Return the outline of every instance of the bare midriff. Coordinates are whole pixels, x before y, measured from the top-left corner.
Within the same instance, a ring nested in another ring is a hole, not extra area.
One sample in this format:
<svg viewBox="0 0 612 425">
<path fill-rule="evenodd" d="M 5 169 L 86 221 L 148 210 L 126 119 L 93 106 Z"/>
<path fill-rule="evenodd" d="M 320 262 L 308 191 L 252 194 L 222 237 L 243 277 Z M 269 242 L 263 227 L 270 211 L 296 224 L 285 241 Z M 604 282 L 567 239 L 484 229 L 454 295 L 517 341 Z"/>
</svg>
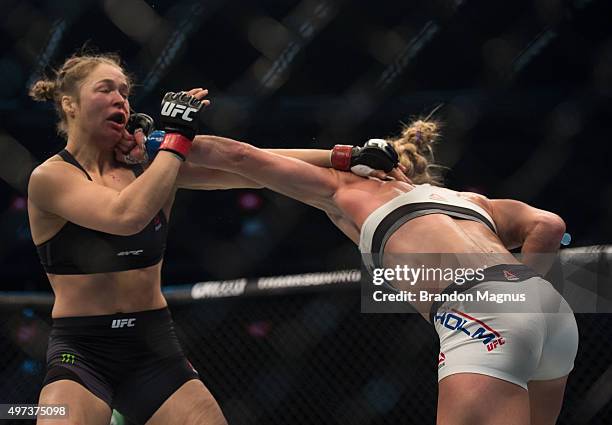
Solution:
<svg viewBox="0 0 612 425">
<path fill-rule="evenodd" d="M 160 263 L 147 268 L 118 272 L 81 275 L 47 275 L 55 294 L 55 301 L 52 313 L 52 318 L 82 316 L 105 315 L 159 309 L 165 307 L 167 303 L 162 294 L 160 284 L 160 277 L 161 261 Z"/>
</svg>

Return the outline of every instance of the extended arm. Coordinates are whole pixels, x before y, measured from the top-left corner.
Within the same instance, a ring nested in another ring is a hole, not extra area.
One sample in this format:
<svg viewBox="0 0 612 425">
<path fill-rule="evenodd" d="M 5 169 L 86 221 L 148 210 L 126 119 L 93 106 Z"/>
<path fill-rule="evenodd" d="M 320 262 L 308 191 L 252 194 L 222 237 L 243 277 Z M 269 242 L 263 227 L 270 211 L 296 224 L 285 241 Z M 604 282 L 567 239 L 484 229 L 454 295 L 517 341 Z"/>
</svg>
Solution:
<svg viewBox="0 0 612 425">
<path fill-rule="evenodd" d="M 400 167 L 398 170 L 399 159 L 391 144 L 381 139 L 371 139 L 362 147 L 358 147 L 346 145 L 336 145 L 332 150 L 312 149 L 265 149 L 263 150 L 279 155 L 297 159 L 319 167 L 331 167 L 345 171 L 350 171 L 363 177 L 371 176 L 383 179 L 390 177 L 403 181 L 409 182 Z M 195 189 L 223 189 L 235 187 L 257 187 L 252 182 L 224 173 L 210 173 L 201 168 L 196 168 L 208 165 L 207 148 L 203 138 L 198 138 L 190 145 L 191 153 L 188 159 L 189 165 L 184 167 L 179 173 L 179 187 Z M 146 145 L 137 143 L 128 135 L 125 140 L 120 141 L 116 148 L 116 160 L 130 164 L 142 163 L 153 157 L 158 144 L 164 139 L 163 132 L 155 131 L 149 135 Z M 134 132 L 136 128 L 152 128 L 154 120 L 145 114 L 139 113 L 133 115 L 130 130 Z"/>
<path fill-rule="evenodd" d="M 263 188 L 263 185 L 239 174 L 231 172 L 199 166 L 187 161 L 182 165 L 177 177 L 176 182 L 177 188 L 197 190 L 213 190 L 236 189 L 246 188 L 257 189 Z"/>
<path fill-rule="evenodd" d="M 298 159 L 316 166 L 328 168 L 332 167 L 331 158 L 331 150 L 317 149 L 262 149 L 264 151 L 287 157 Z M 196 165 L 204 166 L 209 162 L 207 157 L 208 151 L 208 146 L 206 146 L 208 136 L 197 136 L 194 140 L 192 149 L 188 160 L 191 164 Z"/>
<path fill-rule="evenodd" d="M 247 177 L 228 170 L 211 169 L 206 166 L 210 161 L 207 155 L 209 155 L 210 147 L 206 145 L 206 136 L 196 136 L 187 161 L 181 168 L 177 178 L 177 187 L 187 189 L 210 190 L 244 188 L 263 188 L 262 184 L 258 183 Z M 331 151 L 318 149 L 263 149 L 265 151 L 287 157 L 299 159 L 314 165 L 322 167 L 331 167 Z"/>
<path fill-rule="evenodd" d="M 332 169 L 318 167 L 293 158 L 285 157 L 272 152 L 259 149 L 247 144 L 230 139 L 214 136 L 195 136 L 201 152 L 202 165 L 242 175 L 275 191 L 329 212 L 336 212 L 334 196 L 341 182 L 340 173 Z"/>
<path fill-rule="evenodd" d="M 332 150 L 312 149 L 261 149 L 263 151 L 290 158 L 294 158 L 313 165 L 326 168 L 332 167 L 345 171 L 349 170 L 362 177 L 371 176 L 382 179 L 393 178 L 402 181 L 409 181 L 400 168 L 396 168 L 399 161 L 397 154 L 389 143 L 380 139 L 370 139 L 363 148 L 345 145 L 336 145 Z M 206 145 L 206 136 L 198 136 L 192 143 L 189 157 L 186 163 L 179 172 L 177 182 L 178 188 L 201 189 L 259 188 L 259 184 L 244 176 L 240 176 L 230 171 L 220 172 L 212 172 L 205 168 L 211 165 L 208 156 L 210 147 Z M 147 161 L 146 151 L 155 151 L 156 147 L 163 139 L 163 132 L 154 131 L 149 137 L 146 146 L 128 138 L 119 143 L 116 149 L 116 157 L 119 162 L 133 163 Z M 152 122 L 152 119 L 144 114 L 136 114 L 142 117 L 142 121 Z"/>
<path fill-rule="evenodd" d="M 283 156 L 297 159 L 319 167 L 330 168 L 332 167 L 331 156 L 331 150 L 315 149 L 264 149 L 262 150 Z"/>
<path fill-rule="evenodd" d="M 395 151 L 386 141 L 377 139 L 368 141 L 363 148 L 344 145 L 336 145 L 333 150 L 309 149 L 260 149 L 260 151 L 276 155 L 299 160 L 318 167 L 328 168 L 332 167 L 343 170 L 350 171 L 361 176 L 371 176 L 383 179 L 391 177 L 401 181 L 409 181 L 400 169 L 396 168 L 399 160 Z M 239 177 L 228 170 L 224 173 L 213 174 L 205 171 L 204 167 L 219 167 L 210 161 L 210 148 L 208 144 L 210 140 L 233 142 L 229 139 L 217 138 L 213 136 L 197 136 L 193 144 L 193 148 L 189 158 L 190 172 L 179 172 L 179 180 L 183 187 L 206 189 L 241 187 L 259 187 L 246 176 Z"/>
</svg>

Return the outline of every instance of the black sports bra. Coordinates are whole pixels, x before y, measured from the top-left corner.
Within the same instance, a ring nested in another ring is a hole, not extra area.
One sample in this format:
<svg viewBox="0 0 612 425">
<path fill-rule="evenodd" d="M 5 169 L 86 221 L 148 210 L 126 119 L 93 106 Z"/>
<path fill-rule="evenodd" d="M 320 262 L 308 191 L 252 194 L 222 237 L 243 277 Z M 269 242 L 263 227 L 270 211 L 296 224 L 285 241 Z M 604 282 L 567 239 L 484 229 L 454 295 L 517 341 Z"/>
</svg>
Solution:
<svg viewBox="0 0 612 425">
<path fill-rule="evenodd" d="M 160 210 L 150 223 L 139 233 L 127 236 L 114 235 L 90 229 L 68 222 L 51 239 L 37 246 L 38 255 L 46 273 L 65 275 L 103 273 L 123 271 L 142 268 L 154 265 L 161 261 L 165 250 L 167 233 L 167 221 L 164 213 Z M 65 149 L 58 153 L 64 160 L 82 170 L 90 181 L 93 181 L 86 171 L 70 153 Z M 133 169 L 135 175 L 139 176 L 143 171 L 143 167 L 139 166 Z"/>
</svg>

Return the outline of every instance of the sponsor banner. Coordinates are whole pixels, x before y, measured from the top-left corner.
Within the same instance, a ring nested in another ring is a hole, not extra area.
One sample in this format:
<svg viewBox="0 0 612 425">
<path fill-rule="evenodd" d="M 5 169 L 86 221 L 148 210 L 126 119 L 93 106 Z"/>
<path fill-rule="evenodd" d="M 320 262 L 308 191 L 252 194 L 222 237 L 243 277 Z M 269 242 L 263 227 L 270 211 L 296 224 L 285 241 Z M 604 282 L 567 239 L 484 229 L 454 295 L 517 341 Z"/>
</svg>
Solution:
<svg viewBox="0 0 612 425">
<path fill-rule="evenodd" d="M 338 271 L 292 275 L 220 281 L 199 282 L 190 287 L 190 299 L 222 298 L 231 297 L 249 296 L 270 293 L 284 293 L 313 288 L 332 286 L 352 286 L 356 288 L 361 279 L 361 272 L 357 270 L 342 270 Z M 166 298 L 171 299 L 181 295 L 183 291 L 176 291 L 166 292 Z"/>
<path fill-rule="evenodd" d="M 247 279 L 238 279 L 236 280 L 220 281 L 202 282 L 194 284 L 191 289 L 191 296 L 193 299 L 214 298 L 230 297 L 243 295 L 248 282 Z"/>
</svg>

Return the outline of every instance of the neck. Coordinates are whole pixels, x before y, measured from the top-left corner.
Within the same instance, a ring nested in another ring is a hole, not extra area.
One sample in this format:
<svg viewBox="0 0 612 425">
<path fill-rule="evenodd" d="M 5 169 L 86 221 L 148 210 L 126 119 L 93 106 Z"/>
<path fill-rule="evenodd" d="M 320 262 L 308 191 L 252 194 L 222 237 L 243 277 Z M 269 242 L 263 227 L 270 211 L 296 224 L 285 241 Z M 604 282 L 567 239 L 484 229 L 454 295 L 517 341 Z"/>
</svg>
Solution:
<svg viewBox="0 0 612 425">
<path fill-rule="evenodd" d="M 114 144 L 110 145 L 107 140 L 97 140 L 89 133 L 74 128 L 69 133 L 66 148 L 85 169 L 99 174 L 100 175 L 107 169 L 113 165 L 115 161 L 114 156 Z"/>
</svg>

